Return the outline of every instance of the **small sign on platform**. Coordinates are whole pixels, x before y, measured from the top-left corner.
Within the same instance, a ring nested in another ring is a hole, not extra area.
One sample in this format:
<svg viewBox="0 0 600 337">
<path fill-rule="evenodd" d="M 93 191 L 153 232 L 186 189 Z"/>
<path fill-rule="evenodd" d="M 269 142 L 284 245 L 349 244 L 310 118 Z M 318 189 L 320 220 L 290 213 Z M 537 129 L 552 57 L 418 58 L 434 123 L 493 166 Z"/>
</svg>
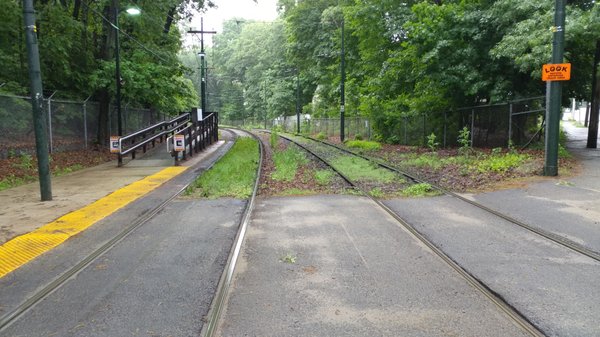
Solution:
<svg viewBox="0 0 600 337">
<path fill-rule="evenodd" d="M 571 72 L 571 63 L 564 63 L 562 64 L 547 64 L 543 65 L 542 74 L 542 81 L 565 81 L 570 80 Z"/>
<path fill-rule="evenodd" d="M 183 135 L 174 135 L 174 151 L 178 151 L 177 152 L 181 151 L 185 151 L 185 136 Z"/>
<path fill-rule="evenodd" d="M 113 153 L 119 153 L 121 152 L 121 148 L 119 138 L 121 137 L 115 136 L 111 136 L 110 139 L 110 152 Z"/>
</svg>

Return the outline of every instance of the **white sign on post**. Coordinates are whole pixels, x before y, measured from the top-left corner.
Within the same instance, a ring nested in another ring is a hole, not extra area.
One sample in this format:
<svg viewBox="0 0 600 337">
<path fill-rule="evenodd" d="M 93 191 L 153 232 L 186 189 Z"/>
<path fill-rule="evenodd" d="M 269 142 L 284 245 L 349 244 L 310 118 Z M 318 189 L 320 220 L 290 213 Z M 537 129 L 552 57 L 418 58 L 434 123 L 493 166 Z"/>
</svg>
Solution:
<svg viewBox="0 0 600 337">
<path fill-rule="evenodd" d="M 185 136 L 183 135 L 175 135 L 174 138 L 174 151 L 178 152 L 183 151 L 185 151 Z"/>
<path fill-rule="evenodd" d="M 119 138 L 118 136 L 111 136 L 110 139 L 110 152 L 113 153 L 120 153 L 121 151 L 120 143 Z"/>
</svg>

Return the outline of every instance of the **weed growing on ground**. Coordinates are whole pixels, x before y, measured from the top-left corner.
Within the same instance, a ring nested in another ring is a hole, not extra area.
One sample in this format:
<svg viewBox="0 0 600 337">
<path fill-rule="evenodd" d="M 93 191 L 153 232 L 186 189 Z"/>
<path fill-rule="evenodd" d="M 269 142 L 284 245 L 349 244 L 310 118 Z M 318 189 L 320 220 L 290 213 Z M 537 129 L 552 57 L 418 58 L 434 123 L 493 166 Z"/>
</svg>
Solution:
<svg viewBox="0 0 600 337">
<path fill-rule="evenodd" d="M 470 130 L 469 132 L 469 130 L 465 125 L 462 130 L 459 131 L 459 135 L 457 139 L 457 140 L 461 147 L 459 148 L 459 152 L 462 154 L 468 155 L 471 150 Z"/>
<path fill-rule="evenodd" d="M 418 183 L 420 184 L 415 184 L 408 187 L 403 190 L 402 193 L 404 196 L 411 197 L 418 197 L 438 195 L 439 194 L 430 184 L 424 183 Z"/>
<path fill-rule="evenodd" d="M 11 175 L 1 180 L 0 181 L 0 191 L 8 189 L 25 184 L 26 183 L 36 180 L 34 177 L 28 176 L 22 178 L 18 177 L 13 176 L 15 175 Z"/>
<path fill-rule="evenodd" d="M 74 172 L 75 171 L 83 169 L 83 166 L 79 164 L 77 164 L 63 168 L 57 167 L 55 170 L 54 175 L 59 176 Z"/>
<path fill-rule="evenodd" d="M 325 140 L 327 137 L 327 135 L 323 132 L 319 132 L 321 133 L 317 134 L 316 139 L 321 140 Z"/>
<path fill-rule="evenodd" d="M 297 259 L 297 257 L 291 253 L 288 253 L 280 258 L 280 261 L 286 263 L 291 264 L 295 264 Z"/>
<path fill-rule="evenodd" d="M 493 154 L 485 158 L 484 158 L 477 162 L 477 172 L 484 173 L 489 171 L 502 173 L 506 172 L 510 169 L 515 168 L 519 166 L 525 162 L 529 157 L 528 155 L 515 153 L 497 154 L 491 153 Z"/>
<path fill-rule="evenodd" d="M 440 144 L 438 143 L 440 142 L 436 142 L 436 137 L 435 133 L 432 132 L 428 137 L 427 135 L 427 145 L 431 152 L 432 150 L 432 152 L 436 151 Z"/>
<path fill-rule="evenodd" d="M 377 187 L 372 189 L 369 192 L 370 195 L 375 198 L 382 198 L 386 195 L 385 194 L 381 189 L 382 188 Z"/>
<path fill-rule="evenodd" d="M 276 149 L 277 149 L 279 141 L 279 135 L 276 131 L 272 131 L 270 134 L 270 144 L 271 148 Z"/>
<path fill-rule="evenodd" d="M 252 192 L 259 158 L 258 145 L 257 141 L 249 137 L 240 137 L 236 141 L 231 150 L 222 158 L 208 171 L 203 174 L 187 188 L 184 194 L 190 196 L 197 195 L 208 198 L 231 197 L 243 199 L 249 197 Z"/>
<path fill-rule="evenodd" d="M 286 150 L 274 152 L 273 156 L 273 160 L 275 165 L 275 172 L 273 172 L 272 177 L 274 180 L 281 181 L 292 181 L 295 177 L 299 166 L 308 164 L 308 160 L 304 152 L 300 151 L 297 147 L 293 146 L 289 146 Z"/>
<path fill-rule="evenodd" d="M 329 185 L 334 175 L 334 173 L 330 170 L 318 170 L 314 172 L 315 176 L 316 183 L 322 186 L 326 186 Z"/>
<path fill-rule="evenodd" d="M 377 142 L 373 141 L 353 140 L 345 142 L 346 147 L 355 148 L 368 151 L 376 151 L 381 149 L 381 144 Z"/>
<path fill-rule="evenodd" d="M 379 168 L 376 164 L 370 162 L 364 159 L 353 156 L 340 156 L 332 160 L 332 165 L 338 170 L 348 177 L 351 180 L 362 180 L 375 181 L 385 183 L 389 183 L 399 179 L 396 174 L 388 170 Z"/>
</svg>

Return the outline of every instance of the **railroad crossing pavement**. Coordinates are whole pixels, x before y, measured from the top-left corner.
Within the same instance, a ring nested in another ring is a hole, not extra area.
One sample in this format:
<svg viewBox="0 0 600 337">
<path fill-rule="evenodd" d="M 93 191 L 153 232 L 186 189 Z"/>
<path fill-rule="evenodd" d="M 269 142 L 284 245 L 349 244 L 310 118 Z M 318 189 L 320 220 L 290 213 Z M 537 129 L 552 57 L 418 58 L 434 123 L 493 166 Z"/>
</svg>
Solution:
<svg viewBox="0 0 600 337">
<path fill-rule="evenodd" d="M 364 196 L 327 196 L 285 197 L 262 199 L 258 201 L 247 235 L 218 335 L 223 337 L 246 336 L 471 336 L 527 336 L 484 296 L 473 288 L 423 244 L 417 241 L 390 216 Z"/>
<path fill-rule="evenodd" d="M 39 186 L 36 182 L 0 192 L 0 202 L 3 206 L 0 217 L 0 277 L 65 241 L 69 237 L 78 233 L 121 208 L 150 192 L 164 183 L 215 154 L 226 143 L 220 140 L 203 152 L 191 158 L 179 167 L 174 167 L 174 161 L 164 147 L 159 146 L 135 160 L 125 161 L 124 167 L 117 167 L 116 160 L 101 165 L 58 177 L 52 179 L 53 201 L 44 202 L 39 201 Z"/>
<path fill-rule="evenodd" d="M 518 188 L 475 194 L 469 194 L 465 196 L 511 216 L 525 223 L 535 224 L 543 229 L 565 237 L 594 250 L 600 253 L 600 149 L 586 149 L 587 128 L 579 128 L 568 122 L 563 122 L 562 126 L 568 135 L 567 148 L 580 160 L 582 165 L 579 172 L 572 177 L 566 178 L 562 177 L 547 179 Z"/>
</svg>

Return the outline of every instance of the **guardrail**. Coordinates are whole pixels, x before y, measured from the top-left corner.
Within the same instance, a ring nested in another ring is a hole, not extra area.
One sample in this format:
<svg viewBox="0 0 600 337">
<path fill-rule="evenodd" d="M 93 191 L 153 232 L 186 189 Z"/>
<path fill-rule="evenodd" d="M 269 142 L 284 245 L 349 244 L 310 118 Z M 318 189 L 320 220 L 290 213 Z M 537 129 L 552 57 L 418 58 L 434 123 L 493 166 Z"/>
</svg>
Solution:
<svg viewBox="0 0 600 337">
<path fill-rule="evenodd" d="M 179 155 L 182 154 L 182 160 L 187 160 L 187 156 L 192 157 L 194 153 L 197 153 L 202 151 L 209 145 L 218 140 L 218 119 L 216 113 L 211 113 L 202 120 L 195 123 L 188 123 L 188 125 L 174 133 L 173 137 L 177 143 L 176 136 L 183 143 L 179 144 L 175 144 L 170 141 L 168 142 L 169 146 L 173 144 L 171 151 L 175 161 L 175 165 L 179 165 Z"/>
<path fill-rule="evenodd" d="M 189 113 L 185 113 L 171 120 L 161 122 L 149 127 L 130 134 L 119 138 L 118 151 L 118 167 L 122 166 L 124 156 L 131 154 L 131 158 L 135 160 L 136 152 L 141 148 L 145 154 L 148 145 L 155 146 L 157 141 L 161 143 L 168 138 L 168 136 L 179 132 L 188 126 L 191 118 Z"/>
</svg>

